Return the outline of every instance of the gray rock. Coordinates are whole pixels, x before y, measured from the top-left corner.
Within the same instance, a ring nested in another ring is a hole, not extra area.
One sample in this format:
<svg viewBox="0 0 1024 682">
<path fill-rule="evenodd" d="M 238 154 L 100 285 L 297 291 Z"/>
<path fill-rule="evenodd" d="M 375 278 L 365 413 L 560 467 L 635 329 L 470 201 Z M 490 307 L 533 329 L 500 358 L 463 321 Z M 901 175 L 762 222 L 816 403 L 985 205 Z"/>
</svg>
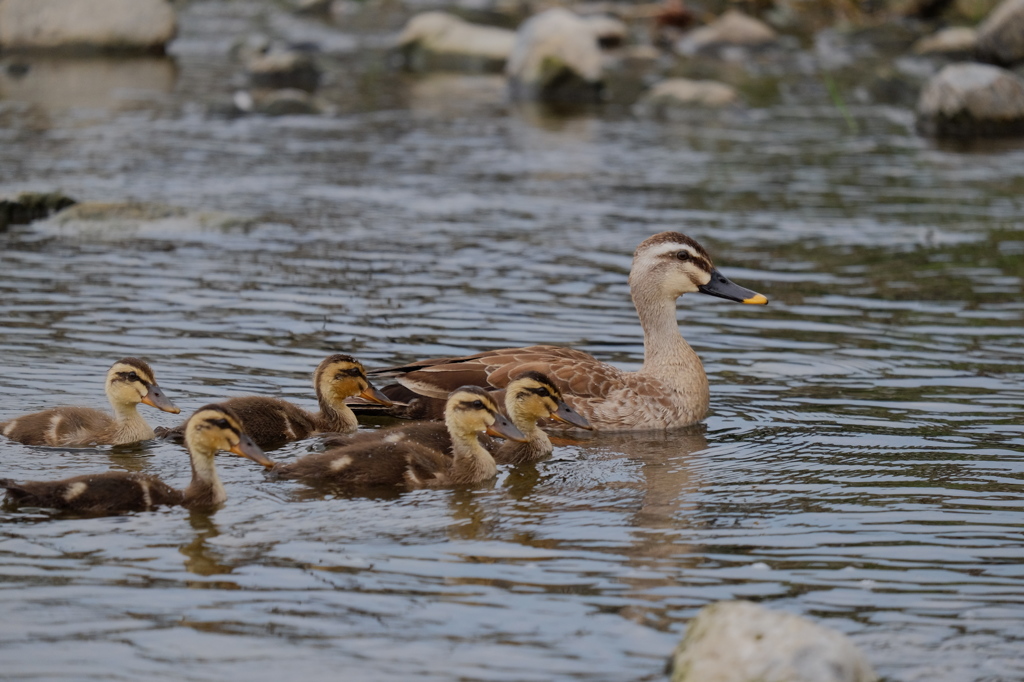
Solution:
<svg viewBox="0 0 1024 682">
<path fill-rule="evenodd" d="M 968 27 L 953 27 L 939 31 L 934 34 L 922 38 L 915 43 L 912 48 L 915 53 L 925 55 L 940 55 L 966 57 L 975 53 L 978 38 L 976 29 Z"/>
<path fill-rule="evenodd" d="M 517 33 L 515 45 L 506 68 L 511 93 L 514 99 L 574 103 L 594 102 L 599 99 L 602 85 L 602 57 L 594 31 L 588 22 L 565 9 L 555 8 L 536 15 L 524 22 Z"/>
<path fill-rule="evenodd" d="M 917 106 L 918 130 L 927 135 L 960 137 L 971 136 L 992 136 L 1024 134 L 1024 79 L 1007 70 L 995 66 L 975 63 L 959 63 L 946 66 L 927 83 L 920 96 Z"/>
<path fill-rule="evenodd" d="M 76 203 L 74 199 L 66 196 L 59 192 L 38 193 L 32 192 L 24 192 L 13 198 L 0 198 L 0 229 L 4 229 L 11 224 L 26 224 L 46 217 Z"/>
<path fill-rule="evenodd" d="M 419 14 L 409 21 L 396 41 L 397 46 L 405 58 L 405 67 L 415 71 L 453 71 L 474 73 L 499 72 L 504 68 L 515 43 L 515 32 L 504 29 L 471 24 L 454 15 L 439 11 Z"/>
<path fill-rule="evenodd" d="M 844 634 L 795 615 L 771 610 L 750 602 L 732 601 L 713 604 L 702 609 L 689 624 L 684 638 L 675 651 L 671 662 L 673 682 L 875 682 L 877 678 L 863 655 Z"/>
<path fill-rule="evenodd" d="M 314 62 L 307 54 L 291 51 L 272 51 L 254 56 L 248 61 L 246 68 L 250 83 L 253 87 L 277 89 L 286 88 L 312 91 L 316 89 L 319 83 L 320 73 Z"/>
<path fill-rule="evenodd" d="M 128 237 L 175 241 L 187 238 L 190 233 L 199 233 L 209 230 L 222 230 L 252 224 L 252 219 L 228 213 L 213 211 L 192 211 L 184 208 L 153 203 L 135 202 L 82 202 L 60 211 L 48 218 L 34 223 L 32 228 L 47 235 L 104 241 L 117 241 Z"/>
<path fill-rule="evenodd" d="M 690 31 L 676 44 L 676 50 L 682 54 L 689 55 L 717 50 L 726 47 L 746 47 L 751 48 L 762 47 L 775 42 L 778 37 L 776 32 L 766 24 L 737 10 L 729 10 L 708 25 Z"/>
<path fill-rule="evenodd" d="M 42 50 L 162 53 L 167 43 L 174 38 L 176 30 L 175 14 L 170 4 L 164 0 L 0 0 L 0 47 L 8 51 L 29 50 Z"/>
<path fill-rule="evenodd" d="M 977 55 L 983 60 L 1003 65 L 1012 65 L 1024 61 L 1024 0 L 1004 0 L 985 20 L 978 28 Z"/>
<path fill-rule="evenodd" d="M 702 107 L 717 108 L 736 104 L 741 100 L 738 91 L 730 85 L 711 80 L 693 80 L 682 78 L 672 78 L 657 83 L 644 96 L 637 105 L 641 111 L 655 115 L 663 115 L 676 108 Z"/>
</svg>

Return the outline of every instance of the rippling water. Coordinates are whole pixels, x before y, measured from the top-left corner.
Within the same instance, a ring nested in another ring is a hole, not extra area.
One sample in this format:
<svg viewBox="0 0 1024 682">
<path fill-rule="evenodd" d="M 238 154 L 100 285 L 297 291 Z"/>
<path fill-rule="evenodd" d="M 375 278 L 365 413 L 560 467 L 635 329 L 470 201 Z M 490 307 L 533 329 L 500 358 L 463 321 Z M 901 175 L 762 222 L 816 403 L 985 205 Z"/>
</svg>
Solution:
<svg viewBox="0 0 1024 682">
<path fill-rule="evenodd" d="M 486 77 L 406 78 L 351 99 L 352 84 L 334 83 L 340 111 L 320 118 L 227 119 L 194 104 L 210 91 L 230 92 L 238 67 L 225 62 L 218 31 L 245 30 L 254 19 L 232 3 L 192 3 L 184 13 L 172 92 L 132 94 L 111 111 L 0 101 L 3 190 L 60 188 L 78 198 L 159 202 L 246 218 L 77 229 L 47 221 L 0 232 L 0 419 L 56 404 L 97 404 L 110 361 L 131 353 L 150 359 L 167 394 L 186 410 L 229 394 L 279 394 L 312 407 L 311 370 L 329 352 L 353 352 L 371 367 L 426 356 L 537 342 L 574 345 L 630 369 L 642 363 L 642 340 L 625 282 L 633 247 L 651 233 L 676 228 L 704 242 L 726 274 L 772 298 L 766 309 L 689 295 L 680 304 L 681 330 L 704 360 L 712 387 L 712 411 L 701 428 L 665 435 L 596 436 L 563 447 L 537 468 L 503 469 L 497 481 L 470 489 L 422 491 L 385 498 L 313 497 L 296 483 L 267 481 L 257 467 L 235 457 L 218 460 L 231 499 L 215 514 L 170 510 L 102 519 L 55 519 L 43 512 L 6 510 L 0 517 L 0 572 L 5 616 L 0 638 L 5 678 L 139 679 L 320 679 L 657 680 L 689 617 L 710 601 L 743 597 L 814 618 L 852 635 L 887 681 L 989 681 L 1024 678 L 1024 506 L 1021 485 L 1024 474 L 1024 148 L 1009 142 L 968 149 L 939 147 L 914 135 L 909 111 L 878 105 L 852 107 L 858 131 L 825 103 L 784 104 L 711 119 L 654 123 L 616 112 L 559 119 L 503 104 L 501 81 Z M 53 478 L 111 468 L 155 472 L 176 486 L 187 483 L 185 453 L 169 443 L 75 451 L 20 446 L 0 441 L 4 477 Z M 288 461 L 310 445 L 297 442 L 271 454 Z M 146 411 L 151 424 L 174 424 L 175 416 Z"/>
</svg>

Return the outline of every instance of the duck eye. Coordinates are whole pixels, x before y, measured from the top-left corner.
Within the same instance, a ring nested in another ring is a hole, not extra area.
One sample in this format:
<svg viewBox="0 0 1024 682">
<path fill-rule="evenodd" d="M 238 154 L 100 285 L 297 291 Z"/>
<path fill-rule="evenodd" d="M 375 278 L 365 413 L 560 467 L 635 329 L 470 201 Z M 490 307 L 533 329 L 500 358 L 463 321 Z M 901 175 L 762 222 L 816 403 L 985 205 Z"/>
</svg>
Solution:
<svg viewBox="0 0 1024 682">
<path fill-rule="evenodd" d="M 550 397 L 550 393 L 546 388 L 542 387 L 541 387 L 537 390 L 537 394 L 542 397 Z"/>
<path fill-rule="evenodd" d="M 220 418 L 222 419 L 213 420 L 211 423 L 216 426 L 223 429 L 227 429 L 232 428 L 230 424 L 226 419 Z"/>
<path fill-rule="evenodd" d="M 128 375 L 128 379 L 132 381 L 141 381 L 140 378 L 136 372 L 130 372 Z"/>
<path fill-rule="evenodd" d="M 483 401 L 477 400 L 470 405 L 473 407 L 477 409 L 484 409 L 484 406 L 482 402 Z"/>
<path fill-rule="evenodd" d="M 689 261 L 691 258 L 691 254 L 686 251 L 680 251 L 676 253 L 676 258 L 680 261 Z"/>
</svg>

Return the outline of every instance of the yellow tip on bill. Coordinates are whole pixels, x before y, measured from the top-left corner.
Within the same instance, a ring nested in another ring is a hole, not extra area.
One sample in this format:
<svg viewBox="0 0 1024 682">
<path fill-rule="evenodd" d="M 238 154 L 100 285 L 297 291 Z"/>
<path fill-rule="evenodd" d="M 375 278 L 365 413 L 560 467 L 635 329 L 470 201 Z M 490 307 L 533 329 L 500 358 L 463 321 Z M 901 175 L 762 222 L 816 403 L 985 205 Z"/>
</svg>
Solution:
<svg viewBox="0 0 1024 682">
<path fill-rule="evenodd" d="M 757 294 L 753 296 L 742 301 L 745 304 L 753 304 L 764 305 L 768 303 L 768 299 L 764 295 L 760 294 Z"/>
</svg>

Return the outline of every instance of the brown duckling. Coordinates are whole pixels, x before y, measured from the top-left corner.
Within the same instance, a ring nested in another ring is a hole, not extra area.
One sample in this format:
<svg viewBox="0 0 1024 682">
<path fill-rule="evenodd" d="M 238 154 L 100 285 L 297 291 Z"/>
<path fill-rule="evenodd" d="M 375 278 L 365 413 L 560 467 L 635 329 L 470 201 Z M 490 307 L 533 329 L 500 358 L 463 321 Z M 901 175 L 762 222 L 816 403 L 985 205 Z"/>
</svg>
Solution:
<svg viewBox="0 0 1024 682">
<path fill-rule="evenodd" d="M 525 436 L 500 413 L 492 397 L 479 387 L 462 387 L 452 392 L 446 403 L 445 425 L 450 436 L 451 451 L 441 450 L 429 442 L 420 442 L 403 433 L 386 430 L 372 432 L 348 445 L 304 457 L 295 462 L 276 466 L 273 471 L 279 478 L 300 480 L 311 485 L 348 489 L 389 487 L 420 488 L 472 484 L 482 482 L 496 475 L 497 469 L 494 459 L 479 441 L 478 436 L 482 433 L 524 442 Z"/>
<path fill-rule="evenodd" d="M 369 383 L 363 365 L 348 355 L 336 354 L 326 358 L 319 364 L 313 376 L 313 383 L 320 408 L 320 413 L 311 413 L 292 403 L 278 398 L 255 396 L 245 396 L 227 399 L 219 403 L 229 407 L 237 414 L 247 434 L 262 448 L 268 449 L 324 432 L 352 433 L 358 428 L 358 421 L 351 409 L 345 405 L 345 399 L 355 396 L 386 406 L 392 405 L 390 401 Z M 171 429 L 158 429 L 157 434 L 170 440 L 180 441 L 183 435 L 185 423 Z"/>
<path fill-rule="evenodd" d="M 516 465 L 540 461 L 551 454 L 553 447 L 547 435 L 538 425 L 539 420 L 549 419 L 585 429 L 591 428 L 588 421 L 566 404 L 557 386 L 544 374 L 534 371 L 525 371 L 513 378 L 504 392 L 505 411 L 511 421 L 526 437 L 525 443 L 508 440 L 501 443 L 487 439 L 483 443 L 498 464 L 511 464 Z M 400 426 L 385 430 L 388 436 L 393 438 L 400 433 L 403 437 L 445 452 L 451 452 L 451 438 L 445 424 L 424 422 L 406 426 Z M 339 435 L 326 438 L 323 443 L 328 448 L 347 445 L 375 435 L 371 432 L 349 436 Z M 502 393 L 496 390 L 493 395 L 496 399 Z"/>
<path fill-rule="evenodd" d="M 106 393 L 114 412 L 113 416 L 96 409 L 87 407 L 59 407 L 18 417 L 0 424 L 0 434 L 23 444 L 75 447 L 99 445 L 120 445 L 155 438 L 154 431 L 137 411 L 137 404 L 142 403 L 176 415 L 180 410 L 164 394 L 155 381 L 155 376 L 149 365 L 140 359 L 129 357 L 115 362 L 108 372 L 106 379 Z"/>
<path fill-rule="evenodd" d="M 110 514 L 148 510 L 163 505 L 182 505 L 190 508 L 218 506 L 226 500 L 226 492 L 216 472 L 214 457 L 217 452 L 223 450 L 248 458 L 268 468 L 274 465 L 242 430 L 238 417 L 228 408 L 215 404 L 202 407 L 187 422 L 185 440 L 192 464 L 192 481 L 185 490 L 175 490 L 155 476 L 132 472 L 113 471 L 99 474 L 83 475 L 56 481 L 34 481 L 18 483 L 8 479 L 0 479 L 0 487 L 7 490 L 9 501 L 18 506 L 33 506 L 95 514 Z"/>
</svg>

